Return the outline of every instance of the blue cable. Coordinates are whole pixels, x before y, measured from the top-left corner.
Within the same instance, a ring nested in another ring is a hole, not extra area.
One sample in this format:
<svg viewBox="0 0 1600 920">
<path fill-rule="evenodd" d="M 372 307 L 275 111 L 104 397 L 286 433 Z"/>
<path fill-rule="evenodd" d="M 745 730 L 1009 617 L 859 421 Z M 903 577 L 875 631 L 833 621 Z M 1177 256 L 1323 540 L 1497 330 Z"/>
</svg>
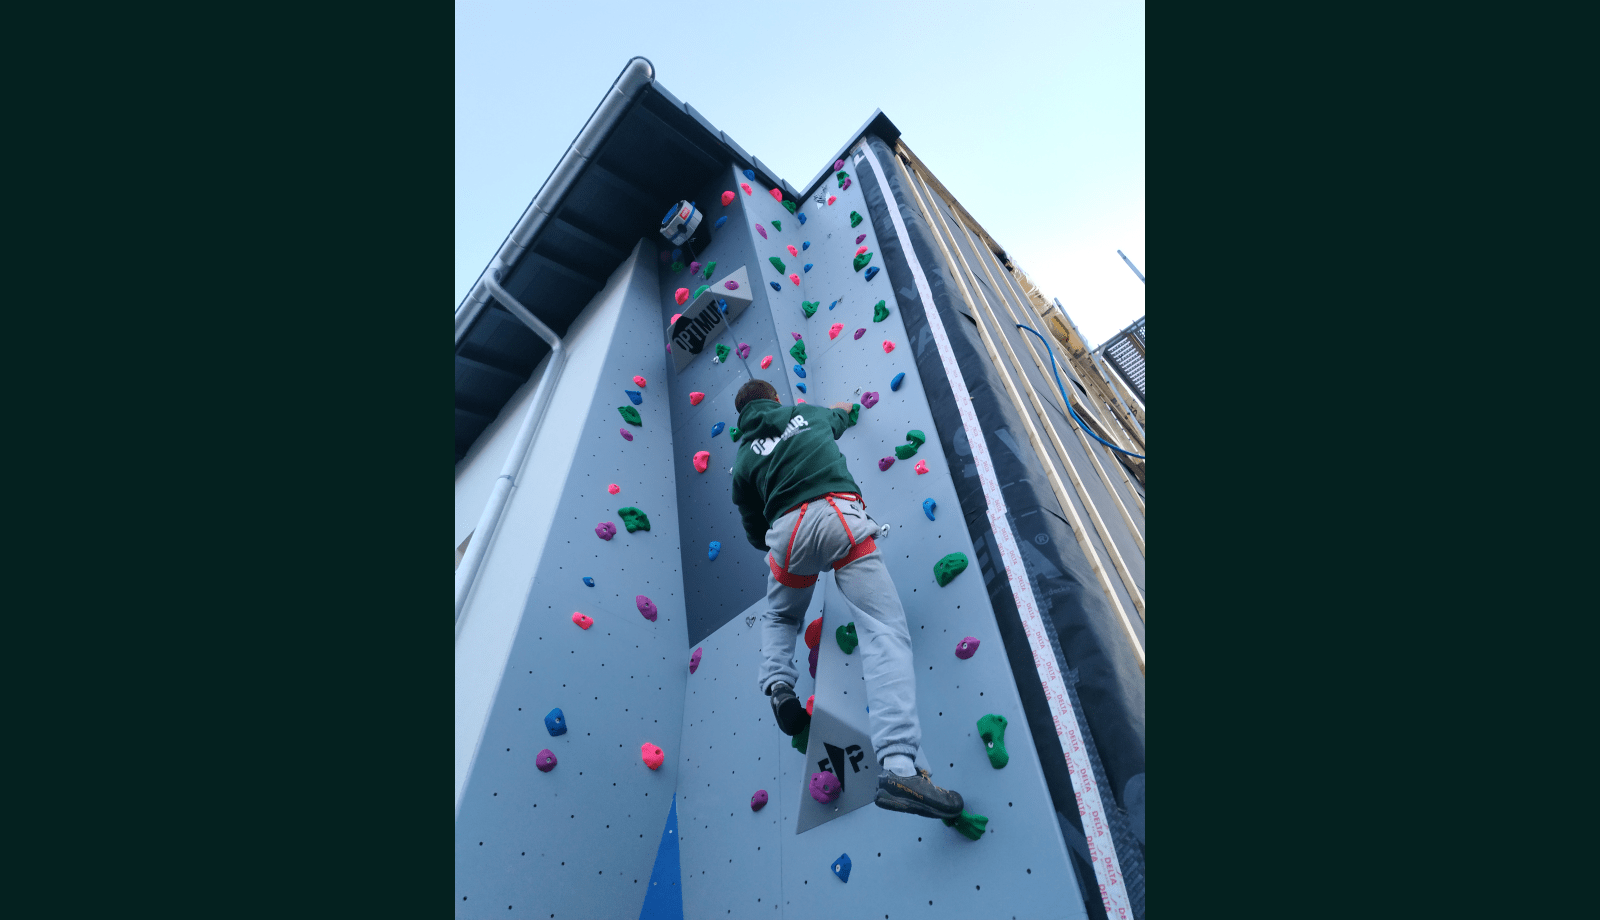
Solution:
<svg viewBox="0 0 1600 920">
<path fill-rule="evenodd" d="M 1140 459 L 1145 459 L 1144 455 L 1136 454 L 1111 444 L 1098 436 L 1075 412 L 1060 380 L 1056 362 L 1050 343 L 1036 331 L 1024 324 L 1016 324 L 1018 328 L 1026 330 L 1038 337 L 1045 345 L 1050 356 L 1052 364 L 1052 371 L 1064 402 L 1069 412 L 1083 430 L 1096 440 L 1113 450 Z"/>
</svg>

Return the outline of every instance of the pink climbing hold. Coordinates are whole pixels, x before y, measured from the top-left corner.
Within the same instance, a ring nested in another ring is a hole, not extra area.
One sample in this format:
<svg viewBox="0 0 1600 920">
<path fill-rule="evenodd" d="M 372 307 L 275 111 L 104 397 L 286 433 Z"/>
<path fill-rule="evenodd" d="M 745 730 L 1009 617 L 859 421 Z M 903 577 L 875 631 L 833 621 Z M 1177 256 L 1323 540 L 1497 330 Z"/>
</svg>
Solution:
<svg viewBox="0 0 1600 920">
<path fill-rule="evenodd" d="M 918 461 L 914 468 L 915 472 L 919 475 L 929 473 L 925 458 Z"/>
<path fill-rule="evenodd" d="M 830 206 L 834 204 L 838 197 L 830 195 L 826 202 Z"/>
<path fill-rule="evenodd" d="M 837 777 L 831 772 L 824 771 L 814 774 L 811 778 L 809 785 L 810 794 L 817 802 L 826 804 L 835 800 L 839 797 L 842 788 Z"/>
<path fill-rule="evenodd" d="M 595 527 L 595 531 L 600 538 L 607 541 L 611 540 L 617 532 L 616 525 L 609 521 L 602 521 Z"/>
<path fill-rule="evenodd" d="M 863 245 L 856 251 L 855 255 L 858 256 L 868 251 L 868 246 Z"/>
<path fill-rule="evenodd" d="M 830 340 L 835 338 L 839 335 L 843 328 L 843 323 L 835 323 L 830 327 L 829 336 Z"/>
<path fill-rule="evenodd" d="M 608 492 L 613 495 L 619 494 L 620 490 L 620 485 L 613 483 L 608 486 Z"/>
<path fill-rule="evenodd" d="M 735 350 L 736 355 L 742 359 L 748 358 L 751 352 L 751 347 L 748 343 L 740 342 Z"/>
<path fill-rule="evenodd" d="M 855 241 L 858 245 L 864 241 L 866 237 L 865 233 L 858 235 Z"/>
<path fill-rule="evenodd" d="M 680 288 L 675 291 L 674 297 L 676 302 L 680 305 L 682 305 L 686 303 L 689 297 L 689 290 L 686 288 Z"/>
<path fill-rule="evenodd" d="M 538 754 L 536 758 L 536 765 L 539 770 L 547 773 L 554 769 L 557 764 L 557 757 L 548 749 L 543 749 Z"/>
<path fill-rule="evenodd" d="M 808 716 L 813 715 L 813 707 L 815 695 L 814 694 L 807 698 L 806 709 Z"/>
<path fill-rule="evenodd" d="M 797 404 L 802 404 L 806 403 L 806 400 L 802 398 L 797 398 L 796 401 Z"/>
<path fill-rule="evenodd" d="M 773 359 L 773 355 L 767 355 L 761 360 L 760 367 L 765 370 L 771 366 Z"/>
<path fill-rule="evenodd" d="M 721 203 L 724 207 L 728 205 L 734 200 L 735 196 L 734 192 L 730 190 L 723 192 L 721 196 Z"/>
<path fill-rule="evenodd" d="M 737 281 L 729 280 L 724 283 L 725 288 L 731 291 L 740 289 Z"/>
<path fill-rule="evenodd" d="M 768 803 L 769 795 L 767 791 L 763 789 L 757 791 L 752 797 L 751 802 L 751 806 L 752 811 L 759 811 Z"/>
<path fill-rule="evenodd" d="M 767 234 L 763 226 L 759 224 L 756 224 L 756 228 L 757 232 L 761 235 L 763 239 L 767 239 Z"/>
<path fill-rule="evenodd" d="M 705 397 L 705 393 L 698 391 L 694 391 L 689 394 L 689 399 L 692 406 L 697 406 Z"/>
<path fill-rule="evenodd" d="M 798 249 L 793 245 L 791 244 L 786 247 L 789 252 L 792 256 L 798 257 Z"/>
<path fill-rule="evenodd" d="M 797 286 L 801 283 L 797 273 L 791 273 L 788 277 L 791 282 Z"/>
<path fill-rule="evenodd" d="M 877 391 L 869 391 L 863 394 L 860 401 L 862 406 L 870 409 L 878 403 L 880 396 Z"/>
<path fill-rule="evenodd" d="M 891 352 L 896 348 L 893 342 L 886 339 L 883 343 L 883 351 L 887 353 Z"/>
<path fill-rule="evenodd" d="M 980 644 L 980 640 L 974 637 L 969 636 L 962 639 L 955 651 L 956 656 L 963 660 L 969 659 L 974 655 Z"/>
<path fill-rule="evenodd" d="M 651 599 L 643 595 L 636 595 L 636 605 L 642 616 L 653 623 L 657 620 L 658 614 L 657 608 Z"/>
<path fill-rule="evenodd" d="M 646 387 L 647 383 L 645 378 L 636 374 L 633 378 L 633 382 L 638 386 L 642 388 Z"/>
<path fill-rule="evenodd" d="M 624 439 L 629 441 L 633 441 L 633 435 L 625 428 L 619 428 L 619 432 Z"/>
<path fill-rule="evenodd" d="M 646 743 L 641 746 L 641 753 L 644 763 L 652 770 L 658 770 L 664 761 L 664 753 L 660 747 L 650 743 Z"/>
<path fill-rule="evenodd" d="M 691 675 L 695 673 L 698 667 L 702 657 L 702 648 L 697 647 L 691 655 L 689 670 Z"/>
<path fill-rule="evenodd" d="M 833 170 L 836 171 L 842 170 L 844 163 L 844 159 L 840 159 L 835 162 L 833 166 Z"/>
<path fill-rule="evenodd" d="M 895 456 L 887 456 L 879 460 L 878 464 L 880 471 L 887 471 L 895 462 Z"/>
<path fill-rule="evenodd" d="M 681 313 L 674 314 L 669 322 L 669 326 L 677 321 L 682 315 Z"/>
<path fill-rule="evenodd" d="M 863 336 L 866 331 L 866 328 L 858 328 L 854 334 L 854 339 L 859 340 Z"/>
<path fill-rule="evenodd" d="M 781 203 L 783 200 L 783 195 L 780 189 L 771 189 L 770 193 L 774 199 Z"/>
<path fill-rule="evenodd" d="M 753 194 L 751 187 L 747 184 L 741 183 L 740 188 L 748 195 Z"/>
<path fill-rule="evenodd" d="M 572 621 L 582 629 L 586 631 L 594 623 L 592 618 L 580 612 L 575 612 L 572 616 Z"/>
<path fill-rule="evenodd" d="M 696 453 L 693 458 L 693 465 L 697 472 L 704 473 L 707 471 L 710 457 L 709 451 L 702 450 Z"/>
</svg>

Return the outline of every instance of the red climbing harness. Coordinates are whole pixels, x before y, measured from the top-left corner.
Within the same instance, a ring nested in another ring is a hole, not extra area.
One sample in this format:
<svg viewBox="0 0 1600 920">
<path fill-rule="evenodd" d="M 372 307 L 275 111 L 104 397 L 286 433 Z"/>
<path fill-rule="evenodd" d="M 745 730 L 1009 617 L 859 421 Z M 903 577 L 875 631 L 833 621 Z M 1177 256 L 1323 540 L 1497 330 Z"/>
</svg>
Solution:
<svg viewBox="0 0 1600 920">
<path fill-rule="evenodd" d="M 834 510 L 845 530 L 851 545 L 850 551 L 843 557 L 832 564 L 832 569 L 837 570 L 871 553 L 876 549 L 874 537 L 870 537 L 858 543 L 834 500 L 838 498 L 848 501 L 860 501 L 865 509 L 865 501 L 859 494 L 830 492 L 822 496 Z M 791 574 L 787 568 L 792 556 L 793 543 L 809 504 L 807 500 L 784 514 L 799 510 L 800 514 L 796 521 L 786 550 L 785 563 L 780 566 L 774 555 L 769 555 L 769 566 L 775 579 L 781 584 L 794 588 L 807 588 L 815 584 L 818 575 L 803 576 Z"/>
</svg>

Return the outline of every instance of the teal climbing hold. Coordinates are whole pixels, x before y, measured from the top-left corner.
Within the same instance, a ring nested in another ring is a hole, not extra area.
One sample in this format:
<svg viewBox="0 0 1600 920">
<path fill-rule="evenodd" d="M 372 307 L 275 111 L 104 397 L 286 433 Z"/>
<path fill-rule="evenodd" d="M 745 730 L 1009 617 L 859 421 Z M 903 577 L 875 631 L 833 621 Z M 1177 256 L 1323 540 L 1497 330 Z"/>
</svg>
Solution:
<svg viewBox="0 0 1600 920">
<path fill-rule="evenodd" d="M 872 252 L 867 252 L 855 257 L 853 260 L 854 269 L 858 272 L 862 270 L 870 261 L 872 257 Z"/>
<path fill-rule="evenodd" d="M 783 201 L 783 206 L 792 214 L 796 212 L 796 203 L 789 200 Z"/>
<path fill-rule="evenodd" d="M 809 318 L 816 313 L 820 305 L 820 301 L 816 302 L 804 301 L 801 306 L 805 316 Z"/>
<path fill-rule="evenodd" d="M 808 745 L 809 733 L 809 724 L 799 732 L 800 733 L 792 737 L 791 742 L 791 746 L 802 754 L 806 753 Z"/>
<path fill-rule="evenodd" d="M 736 443 L 740 440 L 741 432 L 739 428 L 736 426 L 730 429 L 730 439 Z"/>
<path fill-rule="evenodd" d="M 622 519 L 626 528 L 630 533 L 640 530 L 650 531 L 650 522 L 646 513 L 636 507 L 629 506 L 619 509 L 618 514 Z"/>
<path fill-rule="evenodd" d="M 959 817 L 955 819 L 942 819 L 945 825 L 953 827 L 969 839 L 975 841 L 980 840 L 984 835 L 988 819 L 986 816 L 975 814 L 964 809 Z"/>
<path fill-rule="evenodd" d="M 844 179 L 849 178 L 849 173 L 845 171 L 841 170 L 837 172 L 835 177 L 840 183 L 842 185 Z"/>
<path fill-rule="evenodd" d="M 710 289 L 710 285 L 704 284 L 697 287 L 690 298 L 691 303 L 698 298 L 701 294 Z"/>
<path fill-rule="evenodd" d="M 708 280 L 711 277 L 717 263 L 713 260 L 705 265 L 702 270 L 702 277 Z"/>
<path fill-rule="evenodd" d="M 849 425 L 853 426 L 858 422 L 862 406 L 858 403 L 853 403 L 852 407 L 849 411 Z"/>
<path fill-rule="evenodd" d="M 880 322 L 886 319 L 891 314 L 886 305 L 886 300 L 879 300 L 874 307 L 873 321 Z"/>
<path fill-rule="evenodd" d="M 847 655 L 853 653 L 859 642 L 854 623 L 851 622 L 839 627 L 836 631 L 836 639 L 842 651 Z"/>
<path fill-rule="evenodd" d="M 642 420 L 638 410 L 631 406 L 620 406 L 618 409 L 625 421 L 636 426 L 642 426 Z"/>
<path fill-rule="evenodd" d="M 718 344 L 715 349 L 716 353 L 716 358 L 719 363 L 724 362 L 731 351 L 731 348 L 725 344 Z"/>
<path fill-rule="evenodd" d="M 858 227 L 864 218 L 858 212 L 852 211 L 850 215 L 850 223 L 852 228 Z"/>
<path fill-rule="evenodd" d="M 769 261 L 776 269 L 781 274 L 786 273 L 786 267 L 784 262 L 776 256 L 772 257 L 769 257 Z"/>
<path fill-rule="evenodd" d="M 946 585 L 967 568 L 969 559 L 961 552 L 954 552 L 943 557 L 934 565 L 934 572 L 937 583 L 942 587 Z"/>
<path fill-rule="evenodd" d="M 686 266 L 680 261 L 675 261 L 669 266 L 671 273 L 676 273 L 683 270 Z"/>
<path fill-rule="evenodd" d="M 921 430 L 913 429 L 906 433 L 906 439 L 919 447 L 926 443 L 926 436 Z"/>
<path fill-rule="evenodd" d="M 800 364 L 804 364 L 806 360 L 806 352 L 804 340 L 799 340 L 794 343 L 789 352 Z"/>
<path fill-rule="evenodd" d="M 986 752 L 992 766 L 996 769 L 1004 768 L 1010 760 L 1004 744 L 1004 735 L 1009 721 L 999 714 L 987 714 L 976 722 L 980 737 L 986 746 Z"/>
<path fill-rule="evenodd" d="M 775 219 L 772 223 L 776 230 L 781 231 L 781 222 Z"/>
</svg>

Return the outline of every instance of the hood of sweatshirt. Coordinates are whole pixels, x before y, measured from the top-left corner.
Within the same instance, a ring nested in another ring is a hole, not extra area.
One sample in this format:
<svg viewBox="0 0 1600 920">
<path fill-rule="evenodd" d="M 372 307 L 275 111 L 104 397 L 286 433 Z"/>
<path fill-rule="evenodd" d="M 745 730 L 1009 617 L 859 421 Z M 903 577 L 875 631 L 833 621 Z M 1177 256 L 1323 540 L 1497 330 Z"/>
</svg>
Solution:
<svg viewBox="0 0 1600 920">
<path fill-rule="evenodd" d="M 767 399 L 755 399 L 746 404 L 738 419 L 737 426 L 740 430 L 740 443 L 746 442 L 753 437 L 761 438 L 780 436 L 792 418 L 795 407 L 783 405 L 775 401 Z"/>
</svg>

